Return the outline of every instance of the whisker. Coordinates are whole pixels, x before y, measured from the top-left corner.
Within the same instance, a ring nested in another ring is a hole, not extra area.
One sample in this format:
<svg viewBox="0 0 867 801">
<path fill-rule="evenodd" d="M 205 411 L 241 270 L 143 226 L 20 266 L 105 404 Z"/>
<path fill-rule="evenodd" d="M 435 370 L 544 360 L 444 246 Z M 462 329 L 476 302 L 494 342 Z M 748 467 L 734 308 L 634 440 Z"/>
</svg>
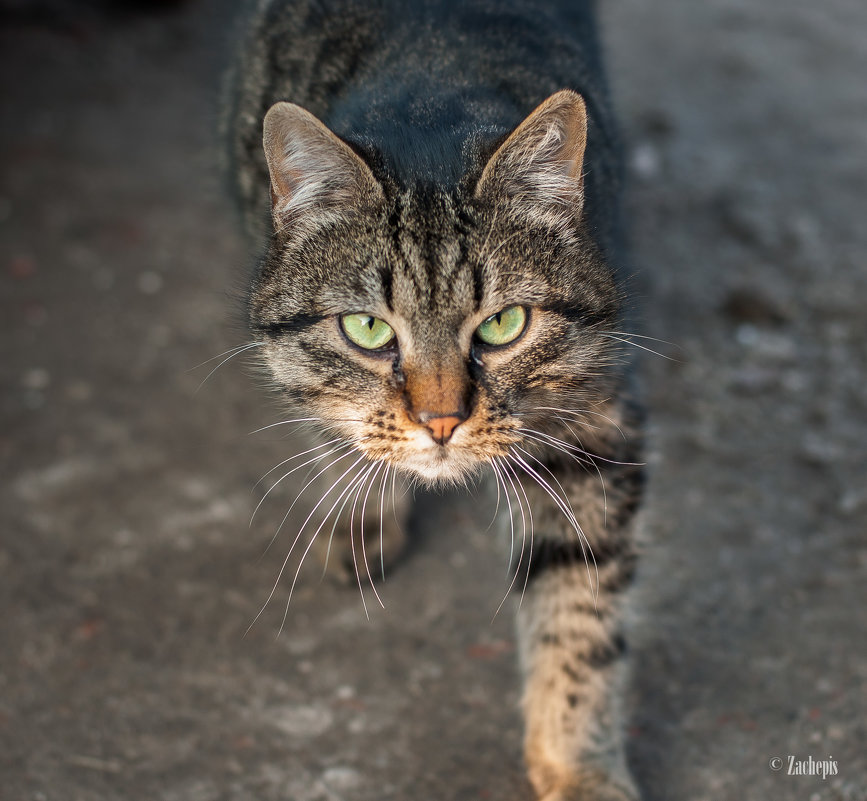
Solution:
<svg viewBox="0 0 867 801">
<path fill-rule="evenodd" d="M 349 484 L 338 496 L 311 537 L 300 559 L 291 584 L 282 622 L 278 634 L 281 633 L 285 624 L 296 584 L 305 560 L 317 537 L 336 507 L 341 501 L 345 494 L 350 494 L 357 487 L 362 487 L 373 466 L 363 465 L 359 472 L 350 480 Z M 290 550 L 290 554 L 316 509 L 335 486 L 333 484 L 331 489 L 323 496 L 302 525 Z"/>
<path fill-rule="evenodd" d="M 381 607 L 385 608 L 376 588 L 370 572 L 366 554 L 366 548 L 364 534 L 364 524 L 367 501 L 369 496 L 370 491 L 378 475 L 384 464 L 383 462 L 379 462 L 376 469 L 370 477 L 370 482 L 366 491 L 362 504 L 360 533 L 361 539 L 363 560 L 368 579 L 375 596 Z M 360 583 L 359 579 L 359 587 L 361 590 Z"/>
<path fill-rule="evenodd" d="M 395 496 L 395 488 L 397 473 L 397 469 L 395 468 L 392 473 L 391 489 L 392 511 L 394 520 L 397 525 L 400 525 L 400 521 L 398 521 L 397 514 Z"/>
<path fill-rule="evenodd" d="M 248 435 L 253 435 L 272 428 L 284 425 L 311 422 L 320 422 L 325 427 L 333 423 L 355 423 L 362 424 L 364 420 L 352 418 L 332 418 L 310 417 L 308 418 L 297 418 L 279 421 L 248 432 Z"/>
<path fill-rule="evenodd" d="M 554 418 L 560 422 L 577 439 L 578 435 L 572 427 L 574 425 L 580 424 L 583 428 L 595 431 L 601 431 L 602 427 L 598 425 L 594 425 L 580 418 L 567 419 L 559 414 L 555 414 Z"/>
<path fill-rule="evenodd" d="M 574 424 L 579 423 L 586 428 L 594 430 L 601 430 L 600 426 L 591 424 L 583 418 L 585 413 L 577 410 L 562 409 L 557 407 L 542 406 L 544 407 L 533 407 L 530 411 L 534 412 L 545 411 L 557 412 L 553 416 L 569 429 L 574 434 L 570 424 Z M 606 418 L 614 425 L 617 425 L 610 418 Z M 561 415 L 566 415 L 573 419 L 569 419 Z M 597 416 L 605 417 L 598 413 Z M 587 413 L 593 414 L 591 411 Z"/>
<path fill-rule="evenodd" d="M 281 462 L 262 475 L 258 481 L 252 487 L 251 492 L 253 492 L 265 478 L 284 465 L 296 459 L 339 442 L 344 438 L 339 437 L 331 440 L 323 444 L 316 446 L 286 459 Z"/>
<path fill-rule="evenodd" d="M 579 446 L 571 448 L 568 452 L 564 449 L 569 446 L 563 441 L 549 435 L 542 434 L 542 432 L 533 432 L 545 438 L 544 440 L 538 439 L 534 437 L 529 437 L 538 442 L 542 442 L 569 456 L 587 469 L 586 465 L 592 466 L 596 473 L 600 481 L 603 498 L 603 525 L 607 526 L 607 491 L 604 480 L 603 474 L 599 466 L 592 456 L 584 449 L 576 433 L 572 431 Z M 575 450 L 587 455 L 588 458 L 582 458 L 572 453 Z M 541 464 L 543 463 L 536 459 Z"/>
<path fill-rule="evenodd" d="M 324 563 L 323 570 L 320 581 L 326 576 L 327 569 L 334 537 L 339 521 L 344 509 L 352 494 L 347 494 L 336 513 L 329 537 Z"/>
<path fill-rule="evenodd" d="M 365 615 L 369 621 L 369 614 L 361 582 L 354 539 L 354 531 L 355 511 L 359 496 L 363 490 L 364 486 L 371 471 L 375 465 L 371 466 L 364 475 L 355 492 L 349 518 L 350 522 L 350 543 L 355 573 Z"/>
<path fill-rule="evenodd" d="M 339 461 L 359 451 L 353 448 L 348 453 L 344 454 L 321 470 L 311 479 L 307 483 L 298 494 L 283 517 L 274 536 L 277 536 L 288 518 L 293 508 L 305 490 L 309 487 L 324 473 Z M 306 526 L 308 522 L 326 496 L 333 488 L 346 474 L 345 472 L 320 499 L 320 500 L 310 513 L 302 526 Z M 352 469 L 357 463 L 366 457 L 363 453 L 360 458 L 353 463 L 347 471 Z"/>
<path fill-rule="evenodd" d="M 345 443 L 343 446 L 339 446 L 324 454 L 318 455 L 296 466 L 288 471 L 273 483 L 265 493 L 256 506 L 248 524 L 251 528 L 254 519 L 258 511 L 271 492 L 287 477 L 298 470 L 310 464 L 313 464 L 344 449 L 353 447 L 353 443 Z M 298 494 L 290 507 L 289 512 L 306 488 L 332 465 L 349 455 L 351 451 L 332 462 L 311 480 L 305 486 Z"/>
<path fill-rule="evenodd" d="M 520 609 L 524 598 L 530 573 L 530 564 L 532 559 L 534 543 L 534 528 L 531 505 L 525 489 L 522 482 L 513 467 L 506 460 L 504 463 L 511 471 L 520 488 L 527 505 L 527 509 L 530 525 L 530 546 L 528 556 L 528 565 L 523 584 L 521 596 L 518 607 Z"/>
<path fill-rule="evenodd" d="M 599 478 L 603 497 L 603 526 L 607 526 L 607 489 L 605 485 L 603 474 L 598 464 L 592 458 L 588 459 L 580 457 L 570 450 L 566 451 L 566 443 L 556 440 L 562 444 L 557 444 L 548 440 L 537 438 L 533 436 L 529 436 L 528 438 L 559 451 L 571 458 L 579 464 L 589 473 L 588 465 L 592 466 Z M 587 454 L 582 447 L 579 452 Z M 535 460 L 542 464 L 542 462 L 537 459 Z"/>
<path fill-rule="evenodd" d="M 507 599 L 513 588 L 520 572 L 526 545 L 526 536 L 527 530 L 523 504 L 511 475 L 507 470 L 507 464 L 500 459 L 495 459 L 504 475 L 508 480 L 512 488 L 521 511 L 522 525 L 522 532 L 521 549 L 518 562 L 515 568 L 515 572 L 504 596 L 494 614 L 494 620 Z"/>
<path fill-rule="evenodd" d="M 633 346 L 670 361 L 674 362 L 678 362 L 679 360 L 659 352 L 648 347 L 624 338 L 618 337 L 609 333 L 601 334 L 604 338 L 615 340 Z"/>
<path fill-rule="evenodd" d="M 300 529 L 287 554 L 283 562 L 270 592 L 264 604 L 247 629 L 244 636 L 248 633 L 267 607 L 274 595 L 291 556 L 293 550 L 300 537 L 304 527 L 315 512 L 327 496 L 343 479 L 348 473 L 352 470 L 365 458 L 365 454 L 360 454 L 359 458 L 332 484 L 313 509 L 305 522 Z"/>
<path fill-rule="evenodd" d="M 243 352 L 266 344 L 265 342 L 255 342 L 236 349 L 229 356 L 224 359 L 215 367 L 210 371 L 198 386 L 194 392 L 195 395 L 212 375 L 221 367 L 233 358 Z M 206 364 L 209 362 L 205 362 L 202 364 Z"/>
<path fill-rule="evenodd" d="M 264 341 L 260 342 L 252 343 L 246 343 L 236 346 L 208 359 L 193 367 L 192 367 L 185 371 L 187 373 L 193 372 L 206 364 L 229 354 L 235 355 L 236 352 L 240 352 L 247 348 L 249 348 L 264 345 Z"/>
<path fill-rule="evenodd" d="M 380 515 L 380 533 L 379 537 L 380 541 L 381 573 L 383 582 L 385 581 L 384 560 L 384 515 L 385 493 L 388 475 L 392 468 L 392 464 L 387 464 L 381 480 L 380 497 L 379 511 Z"/>
<path fill-rule="evenodd" d="M 552 442 L 550 436 L 533 429 L 518 429 L 523 433 L 525 438 L 547 447 L 551 447 L 561 452 L 570 457 L 586 469 L 590 461 L 572 452 L 570 447 L 569 451 L 565 443 L 560 444 L 560 441 Z"/>
<path fill-rule="evenodd" d="M 533 429 L 517 429 L 523 432 L 529 432 L 535 435 L 545 438 L 553 446 L 560 446 L 587 458 L 580 461 L 592 462 L 596 460 L 619 466 L 644 466 L 644 463 L 619 461 L 589 452 L 581 447 L 566 442 L 549 434 Z"/>
<path fill-rule="evenodd" d="M 539 464 L 552 477 L 564 496 L 559 496 L 537 472 L 520 457 L 513 453 L 514 457 L 519 465 L 543 488 L 556 503 L 578 535 L 583 557 L 587 568 L 588 584 L 594 597 L 594 604 L 598 598 L 599 580 L 598 569 L 591 545 L 582 528 L 578 522 L 566 492 L 559 480 L 547 466 L 527 451 L 516 446 L 520 450 Z M 593 561 L 596 577 L 596 589 L 594 590 L 587 557 L 588 550 Z"/>
<path fill-rule="evenodd" d="M 489 524 L 485 531 L 489 531 L 496 521 L 498 514 L 500 502 L 500 483 L 499 478 L 493 465 L 489 462 L 497 479 L 495 483 L 496 487 L 497 495 L 494 513 Z M 510 553 L 509 562 L 511 563 L 512 554 Z"/>
<path fill-rule="evenodd" d="M 628 438 L 618 423 L 609 416 L 604 414 L 587 409 L 580 411 L 572 410 L 554 409 L 554 411 L 558 411 L 564 413 L 570 413 L 573 415 L 590 415 L 598 417 L 612 425 L 619 433 L 625 442 Z M 585 425 L 587 425 L 585 421 L 580 421 Z"/>
<path fill-rule="evenodd" d="M 511 503 L 505 483 L 495 460 L 491 460 L 490 464 L 497 479 L 498 500 L 499 502 L 499 487 L 501 482 L 507 504 L 510 523 L 510 550 L 506 573 L 507 579 L 513 562 L 514 544 L 514 521 Z"/>
<path fill-rule="evenodd" d="M 626 337 L 637 338 L 655 342 L 666 345 L 676 349 L 681 349 L 678 344 L 665 340 L 653 337 L 630 332 L 608 331 L 600 331 L 599 333 L 607 335 L 616 335 Z"/>
<path fill-rule="evenodd" d="M 296 418 L 288 420 L 285 420 L 270 424 L 254 430 L 248 433 L 248 435 L 253 435 L 272 428 L 279 426 L 304 422 L 316 422 L 321 421 L 322 418 L 316 417 L 309 417 L 305 418 Z"/>
</svg>

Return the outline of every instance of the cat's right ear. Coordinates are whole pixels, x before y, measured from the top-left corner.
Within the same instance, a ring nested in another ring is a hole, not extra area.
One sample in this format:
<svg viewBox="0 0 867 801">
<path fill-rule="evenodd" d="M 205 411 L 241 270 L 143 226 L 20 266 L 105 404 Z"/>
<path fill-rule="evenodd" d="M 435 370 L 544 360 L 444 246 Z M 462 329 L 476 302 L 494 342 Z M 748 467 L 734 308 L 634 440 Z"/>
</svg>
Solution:
<svg viewBox="0 0 867 801">
<path fill-rule="evenodd" d="M 290 224 L 318 223 L 332 214 L 353 210 L 382 198 L 382 189 L 367 165 L 351 148 L 308 111 L 292 103 L 280 102 L 270 108 L 264 119 L 263 142 L 271 183 L 272 213 L 276 230 L 283 230 Z"/>
<path fill-rule="evenodd" d="M 477 197 L 488 196 L 498 203 L 508 203 L 519 212 L 531 218 L 543 219 L 557 227 L 569 226 L 581 214 L 584 198 L 583 164 L 587 135 L 587 114 L 583 98 L 572 90 L 561 90 L 544 101 L 511 133 L 486 164 L 474 192 Z"/>
</svg>

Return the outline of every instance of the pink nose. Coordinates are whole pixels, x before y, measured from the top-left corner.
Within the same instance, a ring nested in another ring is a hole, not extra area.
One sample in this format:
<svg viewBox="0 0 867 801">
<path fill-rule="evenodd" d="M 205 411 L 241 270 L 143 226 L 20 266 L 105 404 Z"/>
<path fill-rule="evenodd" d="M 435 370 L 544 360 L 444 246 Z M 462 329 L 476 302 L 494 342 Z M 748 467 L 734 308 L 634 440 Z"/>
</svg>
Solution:
<svg viewBox="0 0 867 801">
<path fill-rule="evenodd" d="M 429 430 L 434 441 L 443 446 L 451 437 L 455 429 L 465 419 L 458 416 L 445 416 L 443 417 L 437 417 L 427 420 L 425 423 Z"/>
</svg>

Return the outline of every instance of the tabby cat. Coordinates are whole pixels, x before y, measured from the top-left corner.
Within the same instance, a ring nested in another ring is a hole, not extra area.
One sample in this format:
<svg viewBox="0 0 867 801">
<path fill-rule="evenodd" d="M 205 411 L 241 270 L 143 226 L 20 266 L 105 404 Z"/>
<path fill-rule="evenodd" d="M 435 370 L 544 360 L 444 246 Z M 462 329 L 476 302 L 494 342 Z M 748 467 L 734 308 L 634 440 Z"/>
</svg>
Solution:
<svg viewBox="0 0 867 801">
<path fill-rule="evenodd" d="M 517 617 L 525 722 L 525 757 L 534 791 L 545 801 L 621 801 L 640 797 L 625 763 L 620 691 L 626 668 L 622 602 L 635 572 L 634 518 L 642 490 L 640 419 L 622 328 L 624 301 L 617 214 L 621 163 L 595 33 L 593 6 L 586 0 L 260 0 L 253 10 L 230 82 L 228 122 L 233 170 L 248 236 L 263 250 L 249 293 L 249 317 L 263 360 L 297 416 L 315 420 L 331 446 L 334 482 L 322 510 L 381 486 L 396 473 L 431 484 L 460 482 L 483 471 L 493 475 L 508 507 L 513 534 L 532 528 L 532 547 L 515 549 L 513 585 L 524 593 Z M 337 567 L 363 572 L 382 536 L 383 559 L 393 557 L 401 545 L 397 527 L 376 515 L 363 538 L 344 521 L 330 540 L 330 524 L 312 541 L 327 543 Z"/>
</svg>

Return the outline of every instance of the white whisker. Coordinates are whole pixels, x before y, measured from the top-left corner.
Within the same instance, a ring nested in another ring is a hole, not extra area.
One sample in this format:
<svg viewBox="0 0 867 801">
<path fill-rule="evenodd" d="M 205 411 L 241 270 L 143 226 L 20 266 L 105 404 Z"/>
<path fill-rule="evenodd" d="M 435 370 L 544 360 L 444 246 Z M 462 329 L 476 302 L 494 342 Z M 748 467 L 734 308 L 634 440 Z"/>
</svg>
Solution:
<svg viewBox="0 0 867 801">
<path fill-rule="evenodd" d="M 536 441 L 549 446 L 563 453 L 573 459 L 584 467 L 589 472 L 587 465 L 591 465 L 594 469 L 600 481 L 603 499 L 603 526 L 607 526 L 607 489 L 605 485 L 603 473 L 596 461 L 596 458 L 605 460 L 601 457 L 593 458 L 582 446 L 576 435 L 578 443 L 578 448 L 571 448 L 567 451 L 568 445 L 561 440 L 546 435 L 546 439 L 537 439 L 530 437 Z M 582 458 L 574 453 L 575 449 L 590 458 Z"/>
<path fill-rule="evenodd" d="M 589 541 L 578 522 L 566 492 L 559 480 L 542 462 L 523 449 L 517 448 L 542 466 L 555 481 L 563 494 L 562 498 L 553 489 L 525 460 L 513 453 L 513 457 L 516 461 L 546 492 L 552 499 L 573 527 L 578 535 L 581 548 L 587 570 L 589 588 L 594 597 L 594 605 L 598 597 L 599 583 L 598 567 Z M 587 557 L 588 550 L 593 561 L 596 577 L 596 586 L 594 590 Z"/>
<path fill-rule="evenodd" d="M 528 556 L 528 563 L 518 607 L 520 609 L 524 598 L 529 578 L 534 545 L 534 528 L 531 505 L 525 489 L 521 480 L 517 473 L 507 460 L 502 463 L 511 471 L 520 488 L 527 505 L 527 511 L 529 519 L 530 535 L 530 544 Z"/>
<path fill-rule="evenodd" d="M 342 490 L 311 537 L 300 559 L 290 587 L 283 618 L 278 635 L 281 633 L 286 621 L 293 593 L 301 570 L 308 554 L 320 532 L 343 497 L 349 494 L 357 487 L 361 487 L 373 466 L 363 465 L 359 471 L 350 481 L 347 487 Z M 331 489 L 323 496 L 302 525 L 290 549 L 290 554 L 316 509 L 335 486 L 333 484 Z"/>
<path fill-rule="evenodd" d="M 322 573 L 320 577 L 320 581 L 326 576 L 333 541 L 339 521 L 345 507 L 349 500 L 350 495 L 346 495 L 337 512 L 334 518 L 334 522 L 330 531 L 323 567 Z"/>
<path fill-rule="evenodd" d="M 679 360 L 654 350 L 648 347 L 621 337 L 606 333 L 607 334 L 602 334 L 603 337 L 621 342 L 621 343 L 628 344 L 645 351 L 670 361 L 676 362 Z"/>
<path fill-rule="evenodd" d="M 491 466 L 497 480 L 495 482 L 497 494 L 495 509 L 491 520 L 486 529 L 486 531 L 490 530 L 496 521 L 498 516 L 500 501 L 500 484 L 499 477 L 493 464 L 489 462 L 490 467 Z M 510 551 L 510 555 L 509 559 L 511 564 L 512 555 Z"/>
<path fill-rule="evenodd" d="M 254 491 L 265 478 L 284 465 L 308 454 L 337 443 L 344 439 L 339 437 L 309 449 L 286 459 L 281 462 L 262 475 L 258 481 L 252 487 L 251 492 Z"/>
<path fill-rule="evenodd" d="M 246 349 L 253 347 L 264 345 L 266 343 L 265 342 L 247 343 L 231 348 L 217 355 L 212 357 L 185 371 L 187 373 L 192 372 L 207 364 L 228 354 L 234 355 Z"/>
<path fill-rule="evenodd" d="M 264 345 L 266 342 L 256 342 L 235 349 L 229 356 L 224 359 L 215 367 L 210 371 L 198 386 L 193 394 L 196 394 L 212 375 L 221 367 L 233 358 L 243 352 Z M 209 362 L 205 362 L 202 364 L 206 364 Z"/>
<path fill-rule="evenodd" d="M 523 504 L 512 477 L 514 473 L 507 470 L 507 464 L 500 459 L 494 458 L 496 462 L 511 486 L 521 511 L 522 525 L 522 529 L 521 550 L 514 574 L 505 594 L 494 614 L 495 619 L 512 590 L 519 574 L 525 551 L 527 530 L 526 521 Z M 530 560 L 532 556 L 532 545 L 531 547 L 531 553 Z M 521 600 L 523 600 L 523 594 Z"/>
<path fill-rule="evenodd" d="M 607 526 L 607 492 L 602 471 L 592 456 L 582 446 L 579 438 L 575 435 L 578 446 L 570 448 L 569 452 L 565 449 L 569 445 L 563 441 L 550 435 L 542 434 L 542 432 L 533 432 L 540 435 L 546 439 L 539 439 L 532 437 L 535 441 L 545 443 L 575 460 L 587 469 L 587 464 L 593 467 L 600 481 L 603 498 L 603 525 Z M 571 452 L 576 450 L 585 455 L 589 458 L 582 458 Z"/>
<path fill-rule="evenodd" d="M 290 547 L 278 573 L 278 575 L 266 600 L 259 612 L 246 630 L 245 637 L 267 607 L 274 595 L 291 556 L 292 552 L 302 533 L 304 528 L 309 520 L 327 496 L 343 479 L 349 472 L 366 457 L 362 453 L 357 460 L 332 484 L 316 505 L 300 529 L 295 539 Z M 275 532 L 275 538 L 280 529 L 278 527 L 278 532 Z M 346 453 L 344 456 L 350 455 Z M 284 517 L 283 523 L 286 518 Z"/>
<path fill-rule="evenodd" d="M 609 335 L 614 335 L 626 337 L 637 338 L 655 342 L 666 345 L 676 349 L 680 349 L 680 346 L 675 343 L 665 340 L 653 337 L 630 332 L 610 331 L 601 331 L 598 333 Z"/>
<path fill-rule="evenodd" d="M 322 420 L 322 418 L 316 417 L 309 417 L 305 418 L 298 418 L 287 420 L 279 421 L 248 432 L 248 435 L 253 435 L 272 428 L 284 425 L 306 422 L 317 422 Z"/>
<path fill-rule="evenodd" d="M 502 483 L 504 495 L 507 503 L 508 512 L 510 524 L 510 549 L 509 558 L 507 563 L 506 576 L 508 577 L 513 563 L 514 545 L 514 520 L 511 503 L 505 481 L 501 474 L 496 460 L 492 460 L 490 464 L 497 479 L 498 499 L 499 501 L 499 489 L 500 483 Z"/>
<path fill-rule="evenodd" d="M 253 521 L 258 511 L 271 492 L 287 477 L 298 470 L 308 465 L 318 462 L 327 457 L 353 446 L 353 443 L 346 443 L 323 454 L 318 455 L 292 468 L 275 481 L 264 494 L 256 506 L 252 514 L 248 525 L 252 526 Z M 318 473 L 316 477 L 306 484 L 303 489 L 299 492 L 289 509 L 289 512 L 306 488 L 331 466 L 347 456 L 353 451 L 350 451 L 332 462 Z"/>
<path fill-rule="evenodd" d="M 383 582 L 385 581 L 384 556 L 384 515 L 385 493 L 388 475 L 392 468 L 392 464 L 387 464 L 381 480 L 380 497 L 379 511 L 380 517 L 380 532 L 379 534 L 380 548 L 381 574 Z"/>
<path fill-rule="evenodd" d="M 350 544 L 354 569 L 365 615 L 369 621 L 369 614 L 360 577 L 360 573 L 358 565 L 357 554 L 355 547 L 354 534 L 355 511 L 359 496 L 363 490 L 371 471 L 377 465 L 372 465 L 364 475 L 355 492 L 349 518 L 350 522 Z M 363 538 L 363 519 L 362 521 L 362 540 Z"/>
<path fill-rule="evenodd" d="M 551 435 L 532 429 L 517 429 L 522 432 L 528 432 L 541 437 L 548 441 L 554 447 L 561 446 L 569 451 L 581 455 L 576 458 L 583 462 L 593 462 L 597 460 L 610 464 L 621 466 L 644 466 L 644 463 L 619 461 L 589 452 L 582 447 L 571 444 Z"/>
<path fill-rule="evenodd" d="M 364 534 L 364 522 L 367 502 L 371 488 L 372 488 L 377 476 L 384 465 L 384 462 L 379 462 L 375 470 L 372 475 L 362 503 L 360 533 L 361 539 L 363 560 L 368 579 L 375 596 L 381 607 L 385 608 L 376 588 L 370 572 L 366 554 L 366 548 Z"/>
</svg>

